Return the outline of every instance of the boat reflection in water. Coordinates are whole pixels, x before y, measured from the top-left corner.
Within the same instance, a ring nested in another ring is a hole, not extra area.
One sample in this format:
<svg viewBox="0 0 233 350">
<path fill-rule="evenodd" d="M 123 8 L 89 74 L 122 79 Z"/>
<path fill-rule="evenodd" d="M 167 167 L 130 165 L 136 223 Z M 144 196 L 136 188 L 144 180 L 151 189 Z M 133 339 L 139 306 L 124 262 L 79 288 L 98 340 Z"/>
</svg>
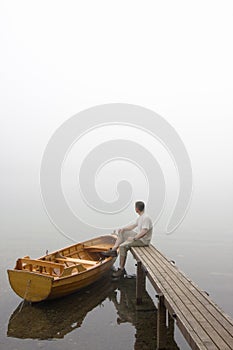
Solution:
<svg viewBox="0 0 233 350">
<path fill-rule="evenodd" d="M 126 278 L 116 281 L 112 281 L 109 275 L 83 291 L 58 300 L 46 301 L 41 303 L 30 305 L 32 304 L 21 302 L 9 319 L 7 336 L 22 339 L 29 339 L 49 340 L 57 338 L 64 338 L 65 335 L 77 328 L 81 327 L 86 315 L 108 298 L 115 306 L 117 314 L 117 323 L 121 324 L 125 322 L 129 323 L 135 327 L 135 342 L 134 349 L 156 349 L 156 334 L 157 314 L 155 306 L 147 291 L 143 296 L 143 304 L 139 306 L 136 305 L 136 298 L 135 294 L 136 286 L 136 278 Z M 173 337 L 167 328 L 167 349 L 178 349 Z"/>
</svg>

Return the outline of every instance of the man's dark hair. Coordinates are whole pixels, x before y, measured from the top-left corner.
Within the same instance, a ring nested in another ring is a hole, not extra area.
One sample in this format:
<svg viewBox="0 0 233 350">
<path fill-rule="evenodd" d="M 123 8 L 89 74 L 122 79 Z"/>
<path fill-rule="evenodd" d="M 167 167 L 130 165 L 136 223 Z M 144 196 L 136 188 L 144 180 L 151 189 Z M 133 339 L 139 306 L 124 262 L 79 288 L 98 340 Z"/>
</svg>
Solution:
<svg viewBox="0 0 233 350">
<path fill-rule="evenodd" d="M 136 208 L 141 212 L 144 211 L 145 206 L 144 202 L 140 201 L 137 201 L 135 204 Z"/>
</svg>

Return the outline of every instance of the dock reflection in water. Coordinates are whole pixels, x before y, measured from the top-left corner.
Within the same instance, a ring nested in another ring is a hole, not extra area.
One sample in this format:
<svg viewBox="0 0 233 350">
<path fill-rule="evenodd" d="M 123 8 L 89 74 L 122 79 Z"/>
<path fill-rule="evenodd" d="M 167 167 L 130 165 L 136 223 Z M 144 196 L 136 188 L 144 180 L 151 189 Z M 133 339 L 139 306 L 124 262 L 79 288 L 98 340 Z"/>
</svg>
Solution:
<svg viewBox="0 0 233 350">
<path fill-rule="evenodd" d="M 157 349 L 157 310 L 152 299 L 145 290 L 142 296 L 143 302 L 141 305 L 136 305 L 136 278 L 130 279 L 126 278 L 121 280 L 118 284 L 116 291 L 112 300 L 116 308 L 118 316 L 117 320 L 118 324 L 129 322 L 135 327 L 135 338 L 134 350 L 148 350 Z M 165 326 L 163 330 L 165 334 L 166 344 L 164 350 L 180 350 L 174 340 L 174 324 L 170 322 L 169 328 Z"/>
<path fill-rule="evenodd" d="M 157 316 L 155 305 L 146 291 L 143 297 L 143 304 L 139 306 L 136 305 L 136 298 L 135 294 L 136 286 L 136 278 L 126 278 L 113 282 L 109 276 L 80 292 L 61 299 L 43 302 L 38 304 L 20 303 L 16 310 L 15 310 L 9 319 L 7 336 L 22 339 L 30 339 L 49 340 L 63 337 L 75 329 L 81 327 L 86 315 L 108 298 L 115 306 L 117 315 L 117 324 L 121 324 L 125 322 L 132 324 L 135 328 L 135 340 L 134 349 L 138 350 L 147 349 L 156 349 L 156 338 Z M 167 348 L 177 350 L 178 348 L 173 338 L 173 330 L 166 328 Z"/>
</svg>

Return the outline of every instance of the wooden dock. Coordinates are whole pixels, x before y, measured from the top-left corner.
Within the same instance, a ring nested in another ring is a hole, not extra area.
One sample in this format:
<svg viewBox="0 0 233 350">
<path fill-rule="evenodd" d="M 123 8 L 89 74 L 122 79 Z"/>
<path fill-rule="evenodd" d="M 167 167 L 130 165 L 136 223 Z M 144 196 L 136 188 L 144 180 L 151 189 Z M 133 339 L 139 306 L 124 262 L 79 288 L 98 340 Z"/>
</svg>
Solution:
<svg viewBox="0 0 233 350">
<path fill-rule="evenodd" d="M 157 349 L 163 349 L 166 340 L 164 339 L 162 330 L 173 318 L 181 331 L 191 348 L 195 350 L 233 350 L 233 320 L 220 309 L 209 297 L 206 293 L 202 291 L 175 266 L 175 264 L 168 259 L 152 245 L 145 247 L 135 247 L 130 249 L 137 262 L 137 279 L 136 296 L 138 304 L 142 303 L 142 292 L 145 287 L 145 275 L 149 279 L 152 285 L 156 289 L 158 299 L 157 342 Z"/>
</svg>

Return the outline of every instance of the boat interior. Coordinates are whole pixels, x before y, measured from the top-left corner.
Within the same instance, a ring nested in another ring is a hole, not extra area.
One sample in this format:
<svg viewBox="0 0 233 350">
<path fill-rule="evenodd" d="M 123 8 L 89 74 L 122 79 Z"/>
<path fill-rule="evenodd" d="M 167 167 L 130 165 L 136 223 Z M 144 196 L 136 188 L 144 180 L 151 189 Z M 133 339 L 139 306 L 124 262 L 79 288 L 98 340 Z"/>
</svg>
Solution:
<svg viewBox="0 0 233 350">
<path fill-rule="evenodd" d="M 46 255 L 38 259 L 32 259 L 28 256 L 26 256 L 17 260 L 15 268 L 16 270 L 20 270 L 27 271 L 44 275 L 50 276 L 54 278 L 59 278 L 66 277 L 83 272 L 94 267 L 101 264 L 105 261 L 112 259 L 111 257 L 106 258 L 100 252 L 106 251 L 111 248 L 113 244 L 108 242 L 101 244 L 90 244 L 90 242 L 85 243 L 79 243 L 74 245 Z"/>
</svg>

